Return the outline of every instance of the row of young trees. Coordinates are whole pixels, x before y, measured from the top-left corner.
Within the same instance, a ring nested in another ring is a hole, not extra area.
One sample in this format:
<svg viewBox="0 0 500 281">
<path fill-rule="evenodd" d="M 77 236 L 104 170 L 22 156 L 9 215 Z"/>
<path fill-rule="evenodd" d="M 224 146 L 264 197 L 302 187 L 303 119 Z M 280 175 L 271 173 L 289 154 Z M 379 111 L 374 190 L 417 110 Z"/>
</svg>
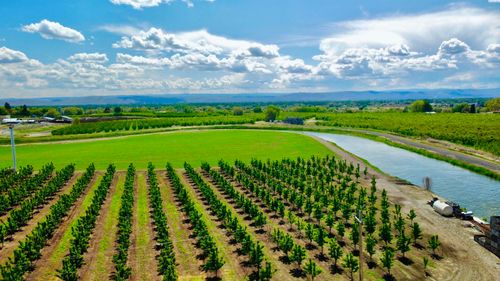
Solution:
<svg viewBox="0 0 500 281">
<path fill-rule="evenodd" d="M 194 169 L 189 163 L 184 163 L 184 167 L 190 179 L 194 182 L 196 187 L 200 190 L 202 195 L 207 200 L 209 207 L 222 222 L 222 226 L 225 227 L 234 238 L 241 246 L 240 250 L 243 254 L 247 255 L 249 264 L 255 267 L 256 271 L 255 275 L 252 278 L 256 280 L 269 280 L 272 278 L 273 270 L 271 264 L 265 260 L 265 256 L 263 251 L 264 247 L 260 242 L 255 242 L 253 237 L 248 232 L 246 227 L 240 224 L 237 218 L 229 207 L 216 197 L 217 196 L 212 189 Z M 262 266 L 265 261 L 265 267 Z"/>
<path fill-rule="evenodd" d="M 220 256 L 218 248 L 212 236 L 207 228 L 207 224 L 201 213 L 196 208 L 193 200 L 179 178 L 171 164 L 167 163 L 166 168 L 168 177 L 171 183 L 177 198 L 181 203 L 183 207 L 182 210 L 186 215 L 192 227 L 193 234 L 197 239 L 197 245 L 202 251 L 202 255 L 204 258 L 204 263 L 202 266 L 203 271 L 213 272 L 217 275 L 219 270 L 225 263 L 224 259 Z"/>
<path fill-rule="evenodd" d="M 253 221 L 255 226 L 259 228 L 263 227 L 267 222 L 267 218 L 257 205 L 255 204 L 243 194 L 235 189 L 224 177 L 224 176 L 215 170 L 210 168 L 210 165 L 205 161 L 202 165 L 202 169 L 214 180 L 218 187 L 222 189 L 226 195 L 230 196 L 235 202 L 237 207 L 242 209 L 246 214 L 248 214 Z"/>
<path fill-rule="evenodd" d="M 33 166 L 29 165 L 22 167 L 15 172 L 11 168 L 7 168 L 0 170 L 0 193 L 7 191 L 13 187 L 17 186 L 18 185 L 27 178 L 31 176 L 33 172 Z"/>
<path fill-rule="evenodd" d="M 209 117 L 183 118 L 153 118 L 129 120 L 121 120 L 85 123 L 74 124 L 66 127 L 56 129 L 52 131 L 53 135 L 87 134 L 92 133 L 106 132 L 123 131 L 148 129 L 165 128 L 176 126 L 200 126 L 230 124 L 239 124 L 254 123 L 256 120 L 252 118 L 237 116 L 211 116 Z"/>
<path fill-rule="evenodd" d="M 0 214 L 6 213 L 9 209 L 17 205 L 39 188 L 43 185 L 44 182 L 48 180 L 55 168 L 53 164 L 51 163 L 42 167 L 42 168 L 37 174 L 32 177 L 31 176 L 33 170 L 31 166 L 21 169 L 15 176 L 9 177 L 10 180 L 5 181 L 2 183 L 11 185 L 3 191 L 0 195 Z"/>
<path fill-rule="evenodd" d="M 119 213 L 117 238 L 116 241 L 116 252 L 113 257 L 113 261 L 115 266 L 114 280 L 128 280 L 131 274 L 131 269 L 128 265 L 127 267 L 128 251 L 130 244 L 130 235 L 132 231 L 132 218 L 134 202 L 134 189 L 135 169 L 132 163 L 127 168 L 127 173 L 124 185 L 124 191 L 121 198 L 121 205 Z"/>
<path fill-rule="evenodd" d="M 379 242 L 383 242 L 383 249 L 381 259 L 382 265 L 390 272 L 394 257 L 394 251 L 392 241 L 396 236 L 395 248 L 400 252 L 403 259 L 410 248 L 411 240 L 415 246 L 422 237 L 422 232 L 418 223 L 414 221 L 416 214 L 412 209 L 405 217 L 401 212 L 401 206 L 394 204 L 392 220 L 387 193 L 383 189 L 381 200 L 377 202 L 377 194 L 376 183 L 373 178 L 369 195 L 365 188 L 359 186 L 352 178 L 359 178 L 359 166 L 355 167 L 351 164 L 347 165 L 342 161 L 335 161 L 327 158 L 326 159 L 313 158 L 307 161 L 299 159 L 295 162 L 290 160 L 264 163 L 257 161 L 252 161 L 253 166 L 283 184 L 288 188 L 297 190 L 306 195 L 306 200 L 311 200 L 313 204 L 305 203 L 305 210 L 307 214 L 313 213 L 319 224 L 324 224 L 330 228 L 330 233 L 333 226 L 336 225 L 336 239 L 343 240 L 346 227 L 351 229 L 349 237 L 355 250 L 358 246 L 359 240 L 359 232 L 358 225 L 352 215 L 356 213 L 363 216 L 366 235 L 366 248 L 371 260 L 376 251 L 375 245 Z M 305 177 L 305 182 L 297 184 L 298 188 L 290 184 L 294 179 L 289 175 L 303 175 L 309 171 L 315 176 L 309 178 Z M 434 252 L 435 248 L 439 247 L 437 236 L 433 236 L 428 240 L 429 248 Z M 336 183 L 330 186 L 328 178 L 333 179 Z M 355 267 L 353 261 L 350 265 L 351 274 Z M 336 216 L 340 210 L 342 219 Z M 378 229 L 378 238 L 374 233 Z M 310 206 L 314 206 L 314 212 Z"/>
<path fill-rule="evenodd" d="M 168 281 L 178 280 L 178 275 L 176 267 L 176 260 L 172 241 L 170 237 L 167 219 L 163 207 L 163 202 L 154 167 L 151 162 L 148 165 L 148 177 L 149 191 L 150 205 L 153 212 L 152 217 L 154 222 L 157 245 L 159 247 L 160 253 L 158 257 L 158 267 L 159 273 L 163 276 L 163 280 Z"/>
<path fill-rule="evenodd" d="M 78 269 L 84 264 L 83 255 L 88 249 L 92 232 L 95 227 L 97 218 L 109 191 L 115 172 L 115 166 L 111 164 L 108 166 L 107 170 L 100 183 L 93 195 L 90 206 L 86 209 L 85 214 L 78 219 L 75 226 L 71 229 L 72 237 L 70 242 L 69 253 L 62 261 L 62 268 L 57 270 L 57 276 L 64 281 L 73 281 L 78 280 Z"/>
<path fill-rule="evenodd" d="M 89 184 L 94 176 L 95 168 L 93 164 L 88 166 L 85 172 L 74 185 L 68 194 L 63 194 L 51 208 L 49 213 L 43 221 L 39 222 L 29 235 L 22 241 L 14 252 L 13 257 L 9 257 L 8 261 L 3 265 L 0 266 L 1 280 L 6 281 L 22 280 L 25 273 L 33 269 L 33 262 L 41 257 L 40 253 L 43 248 L 59 226 L 64 218 Z"/>
<path fill-rule="evenodd" d="M 74 164 L 70 164 L 56 173 L 56 175 L 42 188 L 35 192 L 33 196 L 25 200 L 18 208 L 11 211 L 6 221 L 0 225 L 0 241 L 3 245 L 4 240 L 15 233 L 31 219 L 35 210 L 45 204 L 48 200 L 50 198 L 63 187 L 66 182 L 73 176 L 75 166 Z"/>
</svg>

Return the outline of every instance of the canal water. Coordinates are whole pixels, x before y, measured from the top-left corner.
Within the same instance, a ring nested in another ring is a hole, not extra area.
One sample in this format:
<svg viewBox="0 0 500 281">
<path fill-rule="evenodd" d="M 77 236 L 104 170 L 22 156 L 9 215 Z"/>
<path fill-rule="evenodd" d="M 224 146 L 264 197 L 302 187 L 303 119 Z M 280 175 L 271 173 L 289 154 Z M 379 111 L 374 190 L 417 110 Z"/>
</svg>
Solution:
<svg viewBox="0 0 500 281">
<path fill-rule="evenodd" d="M 308 135 L 315 136 L 334 143 L 340 147 L 366 160 L 383 171 L 389 174 L 406 180 L 418 186 L 422 186 L 424 177 L 430 177 L 432 181 L 432 192 L 444 198 L 455 202 L 473 212 L 475 216 L 488 219 L 492 215 L 500 215 L 500 182 L 453 165 L 446 162 L 433 159 L 402 149 L 390 146 L 386 144 L 364 138 L 347 135 L 325 133 L 305 132 Z"/>
</svg>

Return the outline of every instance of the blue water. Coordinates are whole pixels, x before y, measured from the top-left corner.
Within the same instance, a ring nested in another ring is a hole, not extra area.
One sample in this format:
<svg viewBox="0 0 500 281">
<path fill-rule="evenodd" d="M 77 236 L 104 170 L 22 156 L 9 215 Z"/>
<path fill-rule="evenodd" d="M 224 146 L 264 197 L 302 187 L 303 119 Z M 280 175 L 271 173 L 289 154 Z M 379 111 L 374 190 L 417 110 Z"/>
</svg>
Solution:
<svg viewBox="0 0 500 281">
<path fill-rule="evenodd" d="M 423 178 L 429 176 L 432 180 L 432 192 L 448 200 L 455 201 L 468 210 L 473 211 L 475 216 L 488 218 L 492 215 L 500 215 L 500 182 L 439 160 L 432 159 L 406 150 L 390 146 L 386 144 L 359 137 L 344 135 L 324 133 L 306 132 L 306 134 L 318 137 L 336 144 L 342 148 L 368 161 L 372 164 L 388 174 L 407 180 L 415 185 L 422 186 Z"/>
</svg>

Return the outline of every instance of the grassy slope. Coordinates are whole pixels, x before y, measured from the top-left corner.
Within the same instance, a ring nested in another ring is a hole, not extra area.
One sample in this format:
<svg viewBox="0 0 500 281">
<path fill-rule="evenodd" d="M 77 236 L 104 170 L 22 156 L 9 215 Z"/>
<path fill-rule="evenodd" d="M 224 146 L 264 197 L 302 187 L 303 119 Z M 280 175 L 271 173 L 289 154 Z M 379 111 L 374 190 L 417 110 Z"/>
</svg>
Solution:
<svg viewBox="0 0 500 281">
<path fill-rule="evenodd" d="M 30 145 L 18 145 L 17 150 L 18 165 L 23 166 L 30 164 L 39 169 L 43 164 L 51 161 L 58 167 L 71 162 L 75 163 L 78 169 L 82 169 L 92 162 L 96 163 L 96 169 L 104 169 L 109 163 L 114 162 L 118 169 L 125 169 L 131 161 L 140 169 L 144 169 L 149 161 L 162 165 L 167 162 L 171 162 L 175 167 L 181 167 L 184 161 L 197 165 L 204 160 L 214 164 L 223 157 L 227 162 L 235 159 L 248 160 L 253 157 L 263 159 L 280 159 L 284 157 L 295 157 L 299 156 L 308 157 L 312 155 L 324 155 L 330 152 L 323 145 L 308 137 L 290 133 L 264 131 L 224 130 L 218 131 L 181 132 L 124 137 L 112 139 L 67 143 L 54 143 Z M 0 168 L 10 164 L 10 147 L 1 146 L 0 151 Z"/>
</svg>

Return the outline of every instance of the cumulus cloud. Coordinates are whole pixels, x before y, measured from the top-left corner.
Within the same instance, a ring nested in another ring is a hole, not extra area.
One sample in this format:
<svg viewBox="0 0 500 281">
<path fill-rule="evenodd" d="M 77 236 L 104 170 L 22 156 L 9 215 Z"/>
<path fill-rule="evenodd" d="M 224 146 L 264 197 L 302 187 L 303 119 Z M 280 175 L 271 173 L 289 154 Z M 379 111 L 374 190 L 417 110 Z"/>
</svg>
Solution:
<svg viewBox="0 0 500 281">
<path fill-rule="evenodd" d="M 128 5 L 134 8 L 139 10 L 145 8 L 149 8 L 158 6 L 162 4 L 168 4 L 175 1 L 176 0 L 110 0 L 110 2 L 116 5 Z M 189 8 L 194 7 L 194 4 L 192 0 L 182 0 Z M 205 0 L 206 2 L 210 2 L 211 3 L 216 1 L 214 0 Z"/>
<path fill-rule="evenodd" d="M 75 43 L 84 41 L 85 37 L 78 31 L 64 26 L 57 22 L 53 22 L 45 19 L 40 22 L 27 25 L 22 27 L 22 31 L 32 33 L 39 33 L 43 38 L 48 39 L 56 39 L 63 40 L 69 42 Z"/>
<path fill-rule="evenodd" d="M 500 13 L 496 11 L 459 5 L 455 5 L 445 10 L 430 13 L 420 14 L 395 15 L 365 20 L 354 20 L 335 23 L 329 26 L 331 35 L 321 40 L 320 49 L 327 53 L 340 53 L 349 48 L 379 48 L 394 45 L 404 44 L 410 46 L 415 50 L 423 52 L 429 52 L 442 42 L 451 38 L 460 38 L 474 48 L 485 48 L 500 38 L 500 30 L 497 25 Z"/>
<path fill-rule="evenodd" d="M 1 47 L 0 50 L 0 64 L 15 63 L 23 62 L 28 60 L 27 56 L 22 52 L 10 49 L 5 47 Z"/>
<path fill-rule="evenodd" d="M 97 63 L 101 64 L 105 63 L 109 60 L 108 59 L 106 54 L 98 53 L 78 53 L 69 57 L 68 60 L 73 62 L 90 63 Z"/>
</svg>

